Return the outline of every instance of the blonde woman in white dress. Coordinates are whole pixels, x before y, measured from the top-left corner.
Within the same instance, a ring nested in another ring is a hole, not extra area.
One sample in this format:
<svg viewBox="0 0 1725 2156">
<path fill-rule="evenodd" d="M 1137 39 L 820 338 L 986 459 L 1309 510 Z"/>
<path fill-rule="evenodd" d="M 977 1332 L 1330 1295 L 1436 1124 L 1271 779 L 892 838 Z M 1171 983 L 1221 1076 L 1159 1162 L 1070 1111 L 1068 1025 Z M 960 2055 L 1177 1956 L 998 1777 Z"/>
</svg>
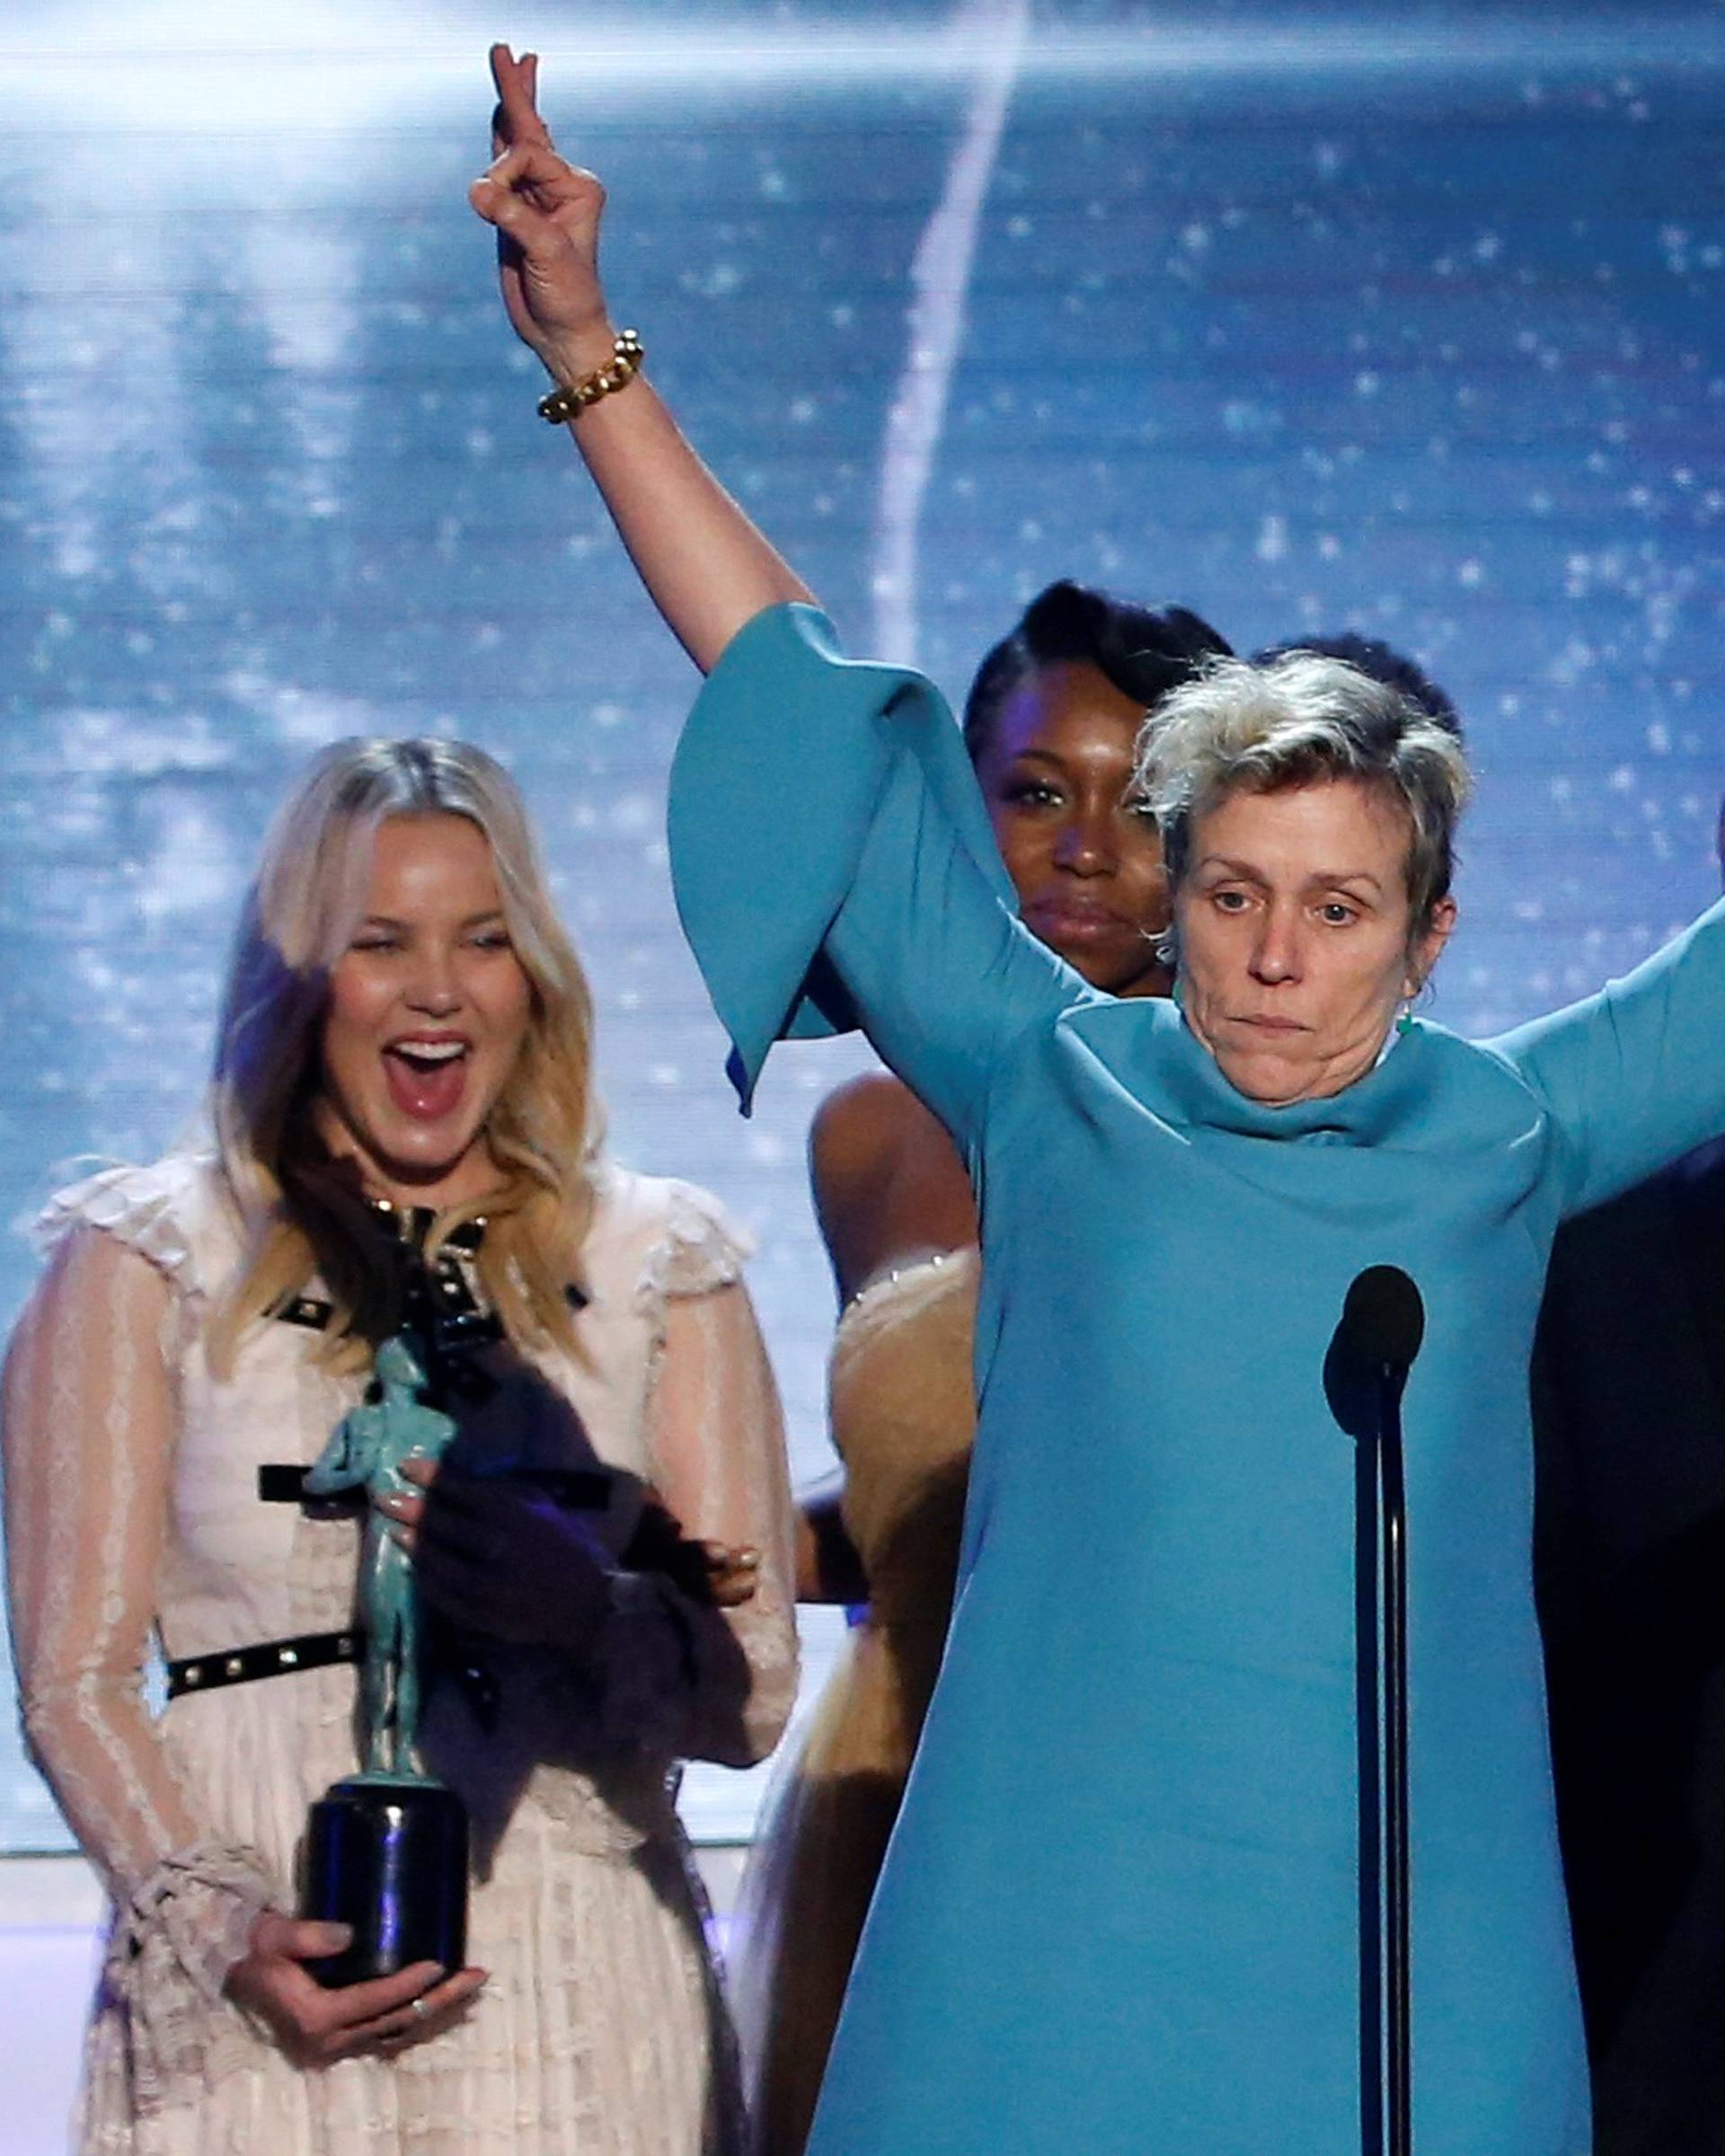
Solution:
<svg viewBox="0 0 1725 2156">
<path fill-rule="evenodd" d="M 744 1286 L 739 1239 L 704 1193 L 611 1166 L 595 1146 L 588 993 L 548 897 L 518 795 L 489 757 L 454 743 L 354 742 L 324 753 L 277 820 L 237 941 L 217 1045 L 210 1149 L 99 1175 L 58 1197 L 44 1220 L 53 1259 L 14 1336 L 4 1384 L 8 1586 L 24 1722 L 34 1754 L 114 1901 L 113 1928 L 89 2029 L 78 2145 L 115 2156 L 546 2154 L 729 2156 L 739 2134 L 734 2065 L 671 1792 L 679 1757 L 749 1763 L 774 1742 L 795 1691 L 788 1510 L 778 1404 Z M 297 1476 L 365 1389 L 373 1348 L 408 1318 L 438 1347 L 439 1401 L 461 1422 L 447 1497 L 398 1507 L 446 1641 L 422 1724 L 426 1763 L 465 1797 L 474 1829 L 467 1969 L 420 1966 L 345 1990 L 323 1990 L 304 1965 L 341 1937 L 296 1917 L 296 1865 L 308 1805 L 357 1764 L 352 1623 L 360 1521 L 297 1498 Z M 536 1493 L 571 1466 L 608 1471 L 609 1506 L 580 1514 Z M 175 1694 L 159 1719 L 144 1704 L 142 1671 L 154 1636 Z M 525 1463 L 539 1482 L 456 1482 L 464 1445 L 470 1464 Z M 717 1547 L 743 1553 L 753 1592 L 708 1577 Z"/>
</svg>

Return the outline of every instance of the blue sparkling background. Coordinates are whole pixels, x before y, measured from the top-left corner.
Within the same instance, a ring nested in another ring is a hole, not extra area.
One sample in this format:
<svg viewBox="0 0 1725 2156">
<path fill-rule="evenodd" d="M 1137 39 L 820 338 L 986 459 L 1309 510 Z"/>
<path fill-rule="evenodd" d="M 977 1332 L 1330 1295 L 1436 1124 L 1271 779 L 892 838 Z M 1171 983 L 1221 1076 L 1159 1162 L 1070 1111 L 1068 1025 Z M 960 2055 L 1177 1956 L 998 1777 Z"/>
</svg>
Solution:
<svg viewBox="0 0 1725 2156">
<path fill-rule="evenodd" d="M 30 1215 L 70 1162 L 157 1153 L 195 1114 L 227 930 L 268 811 L 296 761 L 344 732 L 461 732 L 504 756 L 533 801 L 601 1003 L 604 1084 L 624 1157 L 714 1186 L 760 1238 L 754 1284 L 782 1375 L 800 1472 L 818 1467 L 830 1295 L 803 1193 L 802 1137 L 812 1102 L 862 1057 L 854 1047 L 786 1052 L 750 1126 L 733 1116 L 716 1031 L 674 927 L 660 835 L 664 769 L 694 678 L 639 593 L 568 446 L 535 419 L 535 367 L 508 335 L 464 187 L 483 156 L 486 39 L 540 46 L 553 125 L 609 182 L 608 281 L 693 436 L 862 648 L 892 616 L 951 694 L 1039 586 L 1062 573 L 1197 606 L 1241 646 L 1349 624 L 1391 638 L 1429 663 L 1463 706 L 1482 779 L 1436 1014 L 1466 1030 L 1494 1029 L 1594 986 L 1658 944 L 1717 888 L 1711 835 L 1725 773 L 1720 647 L 1725 467 L 1725 11 L 1616 7 L 1211 5 L 1201 17 L 1127 5 L 571 6 L 278 7 L 250 30 L 206 0 L 40 5 L 0 31 L 9 118 L 0 137 L 0 990 L 10 1075 L 0 1110 L 0 1316 L 28 1292 Z M 920 493 L 885 510 L 889 413 L 907 378 L 914 261 L 969 147 L 984 182 L 965 276 L 942 293 L 955 354 Z M 58 1823 L 8 1734 L 0 1743 L 0 1847 L 58 1846 Z M 748 1799 L 708 1776 L 692 1798 L 698 1824 L 734 1832 Z M 907 605 L 885 587 L 895 543 L 917 563 Z M 997 141 L 978 127 L 990 75 L 1007 89 Z"/>
</svg>

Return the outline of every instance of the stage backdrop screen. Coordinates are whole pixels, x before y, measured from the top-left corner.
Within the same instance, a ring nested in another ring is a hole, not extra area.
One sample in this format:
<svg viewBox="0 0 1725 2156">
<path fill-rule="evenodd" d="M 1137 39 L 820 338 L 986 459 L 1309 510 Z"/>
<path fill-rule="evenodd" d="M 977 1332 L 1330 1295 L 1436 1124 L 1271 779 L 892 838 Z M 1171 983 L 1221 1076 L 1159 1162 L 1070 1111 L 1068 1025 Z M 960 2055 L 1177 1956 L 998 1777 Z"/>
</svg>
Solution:
<svg viewBox="0 0 1725 2156">
<path fill-rule="evenodd" d="M 541 381 L 499 310 L 489 238 L 464 199 L 487 153 L 486 38 L 500 24 L 543 50 L 544 103 L 562 143 L 609 183 L 606 262 L 619 315 L 643 333 L 651 373 L 725 481 L 819 591 L 852 646 L 922 663 L 953 696 L 1030 595 L 1061 575 L 1197 607 L 1241 648 L 1352 626 L 1424 661 L 1460 705 L 1481 777 L 1462 868 L 1463 926 L 1438 978 L 1433 1014 L 1464 1031 L 1491 1030 L 1593 988 L 1655 948 L 1717 890 L 1712 835 L 1725 770 L 1720 649 L 1725 418 L 1721 15 L 1679 8 L 1216 4 L 1187 16 L 1131 4 L 717 5 L 639 0 L 607 8 L 288 5 L 41 4 L 0 32 L 8 113 L 0 149 L 0 699 L 4 699 L 0 985 L 5 1038 L 0 1316 L 15 1312 L 34 1277 L 29 1224 L 48 1192 L 86 1163 L 148 1159 L 195 1127 L 226 941 L 272 801 L 312 749 L 348 733 L 465 735 L 502 756 L 526 788 L 597 991 L 614 1150 L 631 1163 L 712 1186 L 757 1239 L 752 1281 L 778 1366 L 800 1476 L 826 1463 L 823 1365 L 834 1305 L 805 1197 L 804 1134 L 814 1101 L 866 1056 L 852 1042 L 775 1057 L 751 1123 L 735 1115 L 719 1036 L 674 923 L 662 832 L 666 763 L 695 678 L 641 595 L 567 438 L 535 417 Z M 0 1744 L 0 1846 L 63 1846 L 54 1807 L 10 1732 Z M 757 1780 L 692 1780 L 697 1828 L 745 1833 Z"/>
</svg>

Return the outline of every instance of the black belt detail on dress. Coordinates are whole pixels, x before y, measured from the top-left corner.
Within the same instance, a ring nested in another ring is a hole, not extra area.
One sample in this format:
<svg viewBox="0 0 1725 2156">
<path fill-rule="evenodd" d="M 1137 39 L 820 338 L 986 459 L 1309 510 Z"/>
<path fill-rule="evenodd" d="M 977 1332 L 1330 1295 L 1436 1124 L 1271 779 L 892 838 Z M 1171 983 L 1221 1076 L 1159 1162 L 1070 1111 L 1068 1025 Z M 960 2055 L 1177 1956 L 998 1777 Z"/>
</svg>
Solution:
<svg viewBox="0 0 1725 2156">
<path fill-rule="evenodd" d="M 356 1628 L 341 1631 L 301 1635 L 200 1657 L 171 1661 L 167 1666 L 167 1696 L 171 1700 L 190 1692 L 204 1692 L 297 1671 L 357 1662 L 365 1651 L 365 1635 Z"/>
<path fill-rule="evenodd" d="M 257 1493 L 261 1502 L 302 1505 L 309 1517 L 326 1520 L 349 1518 L 364 1514 L 367 1501 L 364 1489 L 338 1491 L 326 1496 L 307 1495 L 303 1485 L 309 1470 L 304 1463 L 261 1463 L 257 1471 Z"/>
</svg>

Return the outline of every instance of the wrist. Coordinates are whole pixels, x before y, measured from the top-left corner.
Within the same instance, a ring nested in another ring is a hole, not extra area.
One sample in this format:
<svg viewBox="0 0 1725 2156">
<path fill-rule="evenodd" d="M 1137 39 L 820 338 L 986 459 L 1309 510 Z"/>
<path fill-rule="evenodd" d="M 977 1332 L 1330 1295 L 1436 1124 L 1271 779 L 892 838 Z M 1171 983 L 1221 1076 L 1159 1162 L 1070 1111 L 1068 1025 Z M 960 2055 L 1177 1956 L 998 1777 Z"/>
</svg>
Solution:
<svg viewBox="0 0 1725 2156">
<path fill-rule="evenodd" d="M 573 421 L 595 403 L 624 389 L 635 380 L 646 354 L 636 331 L 626 329 L 615 336 L 608 361 L 567 384 L 560 384 L 538 402 L 537 410 L 542 420 L 560 425 Z"/>
<path fill-rule="evenodd" d="M 617 332 L 607 314 L 601 312 L 588 323 L 561 331 L 536 346 L 538 356 L 556 386 L 569 388 L 608 365 L 615 355 Z"/>
</svg>

